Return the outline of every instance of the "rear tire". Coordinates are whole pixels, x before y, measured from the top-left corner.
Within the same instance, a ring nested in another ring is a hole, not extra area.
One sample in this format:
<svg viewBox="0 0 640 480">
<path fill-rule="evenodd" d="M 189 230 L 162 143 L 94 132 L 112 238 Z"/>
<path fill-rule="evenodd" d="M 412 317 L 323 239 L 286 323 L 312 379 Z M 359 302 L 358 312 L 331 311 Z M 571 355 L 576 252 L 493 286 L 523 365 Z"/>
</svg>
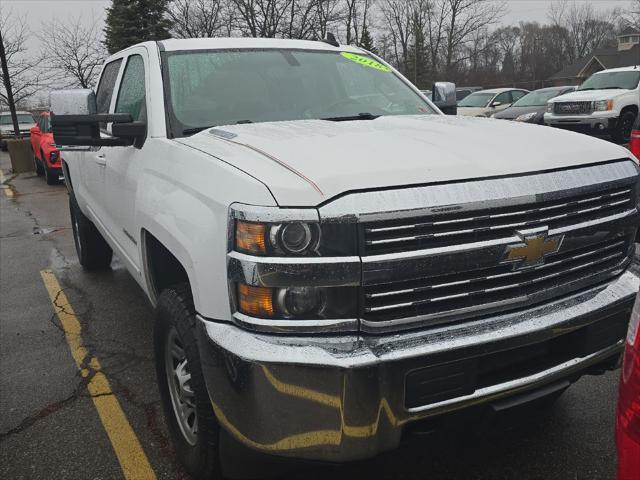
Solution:
<svg viewBox="0 0 640 480">
<path fill-rule="evenodd" d="M 159 389 L 165 417 L 178 458 L 194 479 L 221 479 L 219 452 L 219 427 L 212 408 L 204 380 L 195 334 L 196 316 L 190 289 L 188 284 L 179 284 L 164 290 L 159 296 L 157 308 L 157 318 L 154 329 L 154 344 L 155 360 Z"/>
<path fill-rule="evenodd" d="M 633 111 L 627 110 L 621 114 L 616 126 L 615 130 L 612 135 L 613 140 L 617 143 L 624 144 L 629 143 L 630 139 L 631 132 L 636 119 L 636 115 Z"/>
<path fill-rule="evenodd" d="M 84 270 L 89 271 L 104 270 L 110 267 L 112 256 L 112 250 L 95 226 L 82 212 L 73 194 L 69 194 L 69 200 L 71 220 L 75 246 L 79 261 Z"/>
</svg>

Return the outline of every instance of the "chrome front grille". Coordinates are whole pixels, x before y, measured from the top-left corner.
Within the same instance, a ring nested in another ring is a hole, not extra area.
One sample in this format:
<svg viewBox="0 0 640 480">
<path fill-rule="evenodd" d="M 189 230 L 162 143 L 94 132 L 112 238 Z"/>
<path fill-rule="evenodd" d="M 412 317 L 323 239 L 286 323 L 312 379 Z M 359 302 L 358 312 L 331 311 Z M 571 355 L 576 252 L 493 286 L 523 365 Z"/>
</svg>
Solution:
<svg viewBox="0 0 640 480">
<path fill-rule="evenodd" d="M 533 305 L 567 300 L 580 292 L 591 292 L 623 273 L 631 261 L 640 215 L 637 205 L 639 172 L 636 162 L 625 158 L 597 164 L 504 177 L 492 177 L 401 188 L 349 193 L 319 207 L 321 222 L 354 222 L 359 228 L 361 275 L 359 310 L 360 331 L 379 333 L 480 319 L 500 321 L 502 311 L 525 311 Z"/>
<path fill-rule="evenodd" d="M 363 290 L 363 319 L 370 322 L 377 322 L 402 318 L 418 318 L 429 324 L 449 322 L 454 314 L 458 319 L 466 313 L 481 314 L 483 310 L 501 310 L 529 303 L 538 294 L 557 291 L 565 292 L 574 283 L 576 289 L 603 279 L 603 275 L 620 273 L 630 260 L 630 237 L 619 236 L 589 246 L 562 251 L 548 258 L 545 264 L 515 271 L 512 264 L 499 264 L 494 266 L 420 278 L 412 280 L 367 286 Z"/>
<path fill-rule="evenodd" d="M 547 226 L 552 229 L 566 225 L 592 221 L 627 211 L 635 207 L 635 197 L 631 186 L 610 188 L 596 193 L 592 192 L 565 199 L 467 212 L 456 212 L 411 219 L 383 221 L 362 224 L 364 242 L 363 255 L 375 255 L 426 249 L 499 239 L 510 235 L 514 230 Z"/>
<path fill-rule="evenodd" d="M 593 102 L 587 101 L 583 101 L 579 102 L 554 102 L 554 113 L 561 115 L 576 115 L 589 114 L 593 113 Z"/>
</svg>

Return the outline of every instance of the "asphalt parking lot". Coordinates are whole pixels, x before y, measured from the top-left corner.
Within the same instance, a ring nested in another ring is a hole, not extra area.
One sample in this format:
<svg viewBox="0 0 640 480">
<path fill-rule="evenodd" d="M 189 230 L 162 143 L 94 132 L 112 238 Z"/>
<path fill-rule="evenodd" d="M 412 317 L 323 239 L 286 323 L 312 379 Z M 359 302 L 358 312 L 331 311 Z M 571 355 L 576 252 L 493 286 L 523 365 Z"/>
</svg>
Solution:
<svg viewBox="0 0 640 480">
<path fill-rule="evenodd" d="M 176 462 L 162 416 L 156 384 L 151 342 L 154 314 L 142 291 L 115 258 L 111 272 L 84 274 L 77 261 L 69 221 L 66 191 L 64 185 L 50 186 L 34 174 L 10 175 L 8 154 L 0 153 L 3 183 L 0 202 L 0 479 L 106 479 L 189 478 Z M 512 429 L 491 434 L 465 430 L 452 435 L 415 441 L 396 451 L 369 461 L 337 467 L 307 467 L 288 474 L 284 478 L 345 479 L 611 479 L 615 477 L 615 452 L 613 428 L 618 372 L 580 379 L 548 412 Z"/>
</svg>

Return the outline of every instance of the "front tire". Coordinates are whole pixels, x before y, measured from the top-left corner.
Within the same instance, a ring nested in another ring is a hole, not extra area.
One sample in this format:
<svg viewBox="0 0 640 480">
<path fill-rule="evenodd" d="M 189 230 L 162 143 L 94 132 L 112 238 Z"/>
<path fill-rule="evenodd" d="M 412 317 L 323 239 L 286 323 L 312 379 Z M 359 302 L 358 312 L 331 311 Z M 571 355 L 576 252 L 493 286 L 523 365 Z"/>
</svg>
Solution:
<svg viewBox="0 0 640 480">
<path fill-rule="evenodd" d="M 32 148 L 33 159 L 35 171 L 37 175 L 37 176 L 41 176 L 45 173 L 44 172 L 43 168 L 36 155 L 34 150 Z"/>
<path fill-rule="evenodd" d="M 45 178 L 47 185 L 56 185 L 59 183 L 58 176 L 53 172 L 51 170 L 44 159 L 44 152 L 41 151 L 41 156 L 43 164 Z"/>
<path fill-rule="evenodd" d="M 112 256 L 112 250 L 95 226 L 82 212 L 73 194 L 69 194 L 69 200 L 70 212 L 74 241 L 79 261 L 84 270 L 89 271 L 104 270 L 110 267 Z"/>
<path fill-rule="evenodd" d="M 165 417 L 176 452 L 180 461 L 195 479 L 221 479 L 219 456 L 219 427 L 212 409 L 203 376 L 195 334 L 196 315 L 188 283 L 165 289 L 159 296 L 157 310 L 157 319 L 154 330 L 154 347 L 158 384 Z"/>
<path fill-rule="evenodd" d="M 636 114 L 632 111 L 628 110 L 623 112 L 618 121 L 615 130 L 612 135 L 613 139 L 616 143 L 624 144 L 629 143 L 631 134 L 636 117 Z"/>
</svg>

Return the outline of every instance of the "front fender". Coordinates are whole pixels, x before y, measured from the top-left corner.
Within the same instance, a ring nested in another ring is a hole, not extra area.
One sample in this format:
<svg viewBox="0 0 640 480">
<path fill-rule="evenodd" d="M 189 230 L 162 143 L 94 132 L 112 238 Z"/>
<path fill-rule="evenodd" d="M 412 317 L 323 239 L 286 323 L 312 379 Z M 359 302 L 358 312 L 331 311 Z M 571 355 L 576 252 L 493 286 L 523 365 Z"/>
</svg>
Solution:
<svg viewBox="0 0 640 480">
<path fill-rule="evenodd" d="M 231 319 L 226 269 L 228 207 L 235 202 L 273 206 L 276 202 L 265 185 L 242 171 L 209 155 L 172 141 L 167 140 L 157 147 L 159 152 L 149 152 L 139 181 L 136 201 L 138 222 L 141 236 L 145 230 L 152 235 L 177 258 L 187 273 L 191 285 L 196 311 L 209 318 Z M 144 242 L 140 242 L 140 254 L 145 266 L 143 273 L 151 301 L 155 302 L 148 269 Z"/>
</svg>

